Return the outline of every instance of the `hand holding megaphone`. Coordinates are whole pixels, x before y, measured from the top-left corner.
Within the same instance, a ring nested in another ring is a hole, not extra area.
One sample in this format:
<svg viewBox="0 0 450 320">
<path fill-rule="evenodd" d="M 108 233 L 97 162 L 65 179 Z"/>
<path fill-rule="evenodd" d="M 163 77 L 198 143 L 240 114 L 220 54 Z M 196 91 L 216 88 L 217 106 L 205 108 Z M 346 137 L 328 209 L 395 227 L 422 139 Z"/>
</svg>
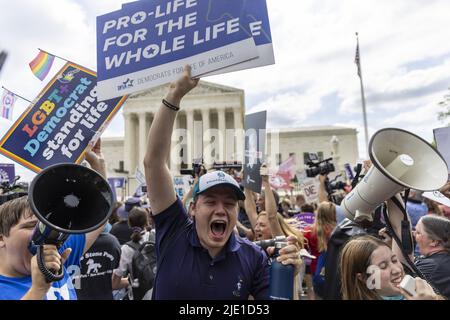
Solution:
<svg viewBox="0 0 450 320">
<path fill-rule="evenodd" d="M 49 282 L 58 281 L 64 276 L 63 271 L 53 266 L 52 271 L 46 267 L 48 260 L 46 260 L 47 255 L 44 248 L 48 245 L 53 245 L 60 248 L 71 234 L 85 234 L 97 229 L 107 221 L 112 211 L 113 199 L 110 185 L 98 172 L 83 166 L 74 164 L 56 164 L 41 171 L 33 180 L 30 186 L 28 199 L 33 212 L 39 221 L 33 232 L 29 246 L 30 253 L 36 254 L 38 266 Z"/>
<path fill-rule="evenodd" d="M 44 274 L 39 266 L 37 256 L 33 256 L 31 260 L 31 269 L 32 285 L 31 290 L 38 295 L 42 297 L 46 294 L 50 287 L 52 282 L 48 280 Z M 69 256 L 71 252 L 70 248 L 66 249 L 60 256 L 57 249 L 55 245 L 45 245 L 43 250 L 44 254 L 45 267 L 50 270 L 54 271 L 55 273 L 59 270 L 61 270 L 62 266 Z"/>
</svg>

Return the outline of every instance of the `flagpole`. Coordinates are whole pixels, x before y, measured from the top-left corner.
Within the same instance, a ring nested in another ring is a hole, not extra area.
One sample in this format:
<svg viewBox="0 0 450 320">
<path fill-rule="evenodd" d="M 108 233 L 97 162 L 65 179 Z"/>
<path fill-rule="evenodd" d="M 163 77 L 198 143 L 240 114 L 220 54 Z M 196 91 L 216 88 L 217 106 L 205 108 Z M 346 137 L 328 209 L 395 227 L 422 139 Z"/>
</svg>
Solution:
<svg viewBox="0 0 450 320">
<path fill-rule="evenodd" d="M 7 91 L 12 93 L 13 95 L 18 97 L 30 103 L 31 103 L 33 102 L 19 95 L 8 89 L 3 86 L 2 85 L 2 89 L 7 90 Z"/>
<path fill-rule="evenodd" d="M 362 73 L 361 62 L 361 58 L 359 52 L 359 41 L 358 32 L 356 32 L 357 44 L 358 54 L 359 58 L 358 69 L 359 67 L 358 74 L 360 79 L 361 97 L 362 102 L 363 118 L 364 124 L 365 138 L 366 150 L 368 150 L 368 126 L 367 119 L 366 106 L 364 90 Z"/>
<path fill-rule="evenodd" d="M 56 55 L 49 52 L 41 49 L 42 48 L 39 48 L 37 49 L 43 52 L 53 56 L 62 60 L 69 62 L 71 62 L 71 61 Z"/>
</svg>

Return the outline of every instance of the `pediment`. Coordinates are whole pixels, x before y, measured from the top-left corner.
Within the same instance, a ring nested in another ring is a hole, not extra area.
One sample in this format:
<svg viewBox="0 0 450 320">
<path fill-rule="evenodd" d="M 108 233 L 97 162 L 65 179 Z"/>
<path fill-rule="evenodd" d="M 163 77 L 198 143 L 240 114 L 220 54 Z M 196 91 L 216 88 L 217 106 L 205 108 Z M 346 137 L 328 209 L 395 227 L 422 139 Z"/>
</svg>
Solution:
<svg viewBox="0 0 450 320">
<path fill-rule="evenodd" d="M 226 86 L 210 82 L 204 81 L 200 81 L 196 88 L 193 89 L 188 95 L 196 96 L 222 94 L 239 93 L 243 93 L 242 89 Z M 129 100 L 147 98 L 161 97 L 165 95 L 168 90 L 169 84 L 159 86 L 143 91 L 130 95 Z"/>
</svg>

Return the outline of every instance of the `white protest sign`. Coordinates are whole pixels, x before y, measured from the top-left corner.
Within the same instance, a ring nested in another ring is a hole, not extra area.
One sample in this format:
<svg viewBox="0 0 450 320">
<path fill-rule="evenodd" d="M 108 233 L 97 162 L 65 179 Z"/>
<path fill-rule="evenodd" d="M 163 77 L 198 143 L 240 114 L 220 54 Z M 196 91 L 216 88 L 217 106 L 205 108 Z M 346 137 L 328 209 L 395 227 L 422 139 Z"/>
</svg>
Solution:
<svg viewBox="0 0 450 320">
<path fill-rule="evenodd" d="M 450 127 L 444 127 L 442 128 L 437 128 L 433 130 L 437 148 L 439 152 L 440 152 L 447 164 L 448 168 L 448 172 L 450 173 Z"/>
<path fill-rule="evenodd" d="M 319 192 L 320 184 L 319 180 L 314 178 L 315 179 L 312 178 L 308 179 L 304 179 L 300 186 L 302 192 L 305 196 L 305 200 L 309 203 L 318 202 L 319 198 Z"/>
<path fill-rule="evenodd" d="M 176 193 L 180 199 L 188 192 L 190 188 L 190 184 L 189 183 L 190 177 L 188 176 L 174 176 L 173 178 L 173 182 Z"/>
<path fill-rule="evenodd" d="M 421 195 L 424 197 L 437 202 L 444 205 L 448 207 L 450 207 L 450 199 L 448 198 L 440 192 L 438 191 L 434 191 L 430 192 L 425 192 Z"/>
<path fill-rule="evenodd" d="M 141 185 L 146 185 L 146 179 L 144 173 L 137 167 L 136 166 L 135 175 L 135 176 L 138 181 Z"/>
<path fill-rule="evenodd" d="M 120 10 L 97 17 L 97 58 L 98 80 L 98 100 L 102 100 L 155 87 L 176 80 L 182 74 L 184 65 L 190 64 L 192 68 L 191 76 L 195 77 L 216 70 L 259 57 L 253 36 L 243 28 L 246 0 L 211 0 L 207 1 L 189 0 L 156 0 L 154 1 L 139 1 L 134 4 L 125 6 Z"/>
<path fill-rule="evenodd" d="M 268 12 L 266 2 L 265 0 L 246 0 L 245 5 L 245 13 L 243 25 L 244 28 L 248 27 L 248 31 L 253 36 L 258 54 L 258 58 L 247 61 L 202 75 L 203 76 L 207 76 L 220 74 L 259 67 L 274 64 L 275 62 L 273 47 L 272 43 Z"/>
</svg>

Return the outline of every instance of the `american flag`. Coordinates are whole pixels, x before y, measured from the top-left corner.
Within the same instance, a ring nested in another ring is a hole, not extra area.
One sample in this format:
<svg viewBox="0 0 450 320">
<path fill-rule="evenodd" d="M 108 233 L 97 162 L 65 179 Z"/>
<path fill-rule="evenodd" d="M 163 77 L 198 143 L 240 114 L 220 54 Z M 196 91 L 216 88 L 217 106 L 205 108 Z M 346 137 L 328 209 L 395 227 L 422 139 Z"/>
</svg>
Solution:
<svg viewBox="0 0 450 320">
<path fill-rule="evenodd" d="M 360 78 L 361 76 L 361 70 L 360 59 L 359 46 L 359 42 L 357 39 L 357 44 L 355 58 L 355 62 L 357 66 L 357 73 Z"/>
</svg>

